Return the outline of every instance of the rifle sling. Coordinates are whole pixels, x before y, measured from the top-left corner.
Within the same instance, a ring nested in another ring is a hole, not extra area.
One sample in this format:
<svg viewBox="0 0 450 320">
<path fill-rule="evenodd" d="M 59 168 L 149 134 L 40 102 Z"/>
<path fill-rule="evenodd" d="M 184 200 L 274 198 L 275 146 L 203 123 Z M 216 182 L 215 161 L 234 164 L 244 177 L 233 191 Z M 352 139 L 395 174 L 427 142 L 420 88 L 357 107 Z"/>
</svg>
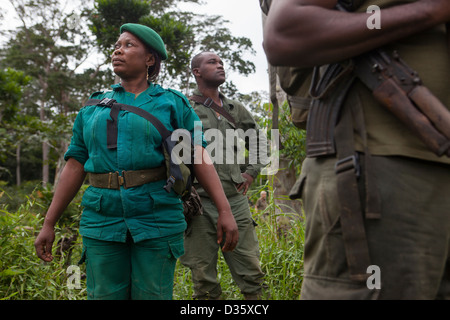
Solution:
<svg viewBox="0 0 450 320">
<path fill-rule="evenodd" d="M 351 112 L 349 107 L 342 108 L 340 121 L 336 127 L 335 136 L 337 154 L 338 160 L 335 166 L 335 171 L 337 175 L 337 184 L 338 196 L 341 206 L 340 220 L 347 262 L 349 269 L 351 279 L 358 281 L 364 281 L 368 278 L 367 269 L 370 264 L 370 259 L 368 245 L 366 237 L 364 222 L 358 187 L 358 179 L 360 175 L 360 169 L 359 156 L 354 149 L 353 126 Z"/>
<path fill-rule="evenodd" d="M 150 113 L 138 107 L 125 104 L 118 103 L 113 99 L 106 98 L 102 99 L 91 99 L 86 102 L 84 106 L 91 105 L 103 106 L 111 109 L 110 115 L 112 120 L 107 119 L 107 145 L 108 149 L 113 149 L 117 148 L 118 128 L 118 115 L 120 110 L 129 111 L 142 117 L 151 123 L 158 131 L 162 138 L 162 146 L 168 153 L 170 155 L 175 142 L 170 140 L 171 132 L 161 123 L 162 122 Z M 178 179 L 182 179 L 182 174 L 179 166 L 174 163 L 170 156 L 169 171 L 171 176 L 168 181 L 169 182 L 170 178 Z"/>
<path fill-rule="evenodd" d="M 98 105 L 111 108 L 110 117 L 111 115 L 111 120 L 107 120 L 107 141 L 109 149 L 113 149 L 117 148 L 118 126 L 117 128 L 118 120 L 118 115 L 120 110 L 128 111 L 136 114 L 144 118 L 153 124 L 160 134 L 163 141 L 167 139 L 172 133 L 154 116 L 148 112 L 140 108 L 133 106 L 125 104 L 118 103 L 112 99 L 105 98 L 101 100 L 99 99 L 91 99 L 86 102 L 84 106 L 91 105 Z"/>
<path fill-rule="evenodd" d="M 211 98 L 202 96 L 194 95 L 190 97 L 190 99 L 205 106 L 205 107 L 213 109 L 213 110 L 222 115 L 235 126 L 236 126 L 236 122 L 234 118 L 225 110 L 225 108 L 218 106 Z"/>
</svg>

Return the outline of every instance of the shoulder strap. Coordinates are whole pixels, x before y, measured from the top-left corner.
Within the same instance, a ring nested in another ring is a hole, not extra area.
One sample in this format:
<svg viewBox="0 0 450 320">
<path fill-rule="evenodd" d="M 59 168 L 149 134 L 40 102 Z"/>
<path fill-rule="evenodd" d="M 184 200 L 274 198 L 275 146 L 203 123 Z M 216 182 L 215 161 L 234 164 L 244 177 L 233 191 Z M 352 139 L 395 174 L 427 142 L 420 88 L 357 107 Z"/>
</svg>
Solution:
<svg viewBox="0 0 450 320">
<path fill-rule="evenodd" d="M 227 119 L 236 126 L 236 122 L 234 118 L 225 110 L 225 108 L 218 106 L 211 98 L 195 95 L 194 95 L 190 97 L 190 99 L 198 103 L 202 104 L 206 107 L 210 108 L 224 116 Z"/>
<path fill-rule="evenodd" d="M 175 143 L 169 139 L 171 132 L 154 116 L 150 113 L 140 108 L 125 104 L 118 103 L 113 99 L 106 98 L 102 99 L 89 99 L 85 104 L 85 106 L 92 105 L 96 105 L 111 108 L 110 115 L 112 119 L 107 121 L 107 146 L 109 149 L 113 149 L 117 148 L 118 126 L 118 115 L 120 110 L 125 110 L 139 115 L 153 124 L 160 134 L 162 138 L 162 146 L 168 153 L 170 155 Z M 170 156 L 169 167 L 170 175 L 164 188 L 168 192 L 170 192 L 173 185 L 177 180 L 182 180 L 183 176 L 180 168 L 173 160 Z"/>
<path fill-rule="evenodd" d="M 156 129 L 162 137 L 163 141 L 167 139 L 171 134 L 171 133 L 155 116 L 148 112 L 143 109 L 133 106 L 127 104 L 119 103 L 112 99 L 105 98 L 101 100 L 99 99 L 91 99 L 86 101 L 85 105 L 96 105 L 111 108 L 111 112 L 110 114 L 112 121 L 108 123 L 108 148 L 110 148 L 109 138 L 111 138 L 111 142 L 117 140 L 117 116 L 120 110 L 128 111 L 138 115 L 151 122 Z M 117 145 L 117 141 L 115 144 Z"/>
</svg>

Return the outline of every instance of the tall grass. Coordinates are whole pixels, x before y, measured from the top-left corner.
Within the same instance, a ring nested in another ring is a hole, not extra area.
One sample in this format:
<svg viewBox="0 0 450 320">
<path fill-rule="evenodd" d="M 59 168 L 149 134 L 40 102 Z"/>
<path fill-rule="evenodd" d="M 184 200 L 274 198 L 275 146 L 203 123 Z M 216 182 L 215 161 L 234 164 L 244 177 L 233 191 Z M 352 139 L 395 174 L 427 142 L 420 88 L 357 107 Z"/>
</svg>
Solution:
<svg viewBox="0 0 450 320">
<path fill-rule="evenodd" d="M 82 276 L 80 288 L 70 288 L 68 284 L 71 274 L 68 270 L 68 265 L 77 265 L 81 255 L 82 247 L 80 236 L 73 244 L 73 252 L 70 256 L 65 252 L 57 253 L 57 242 L 63 237 L 68 237 L 77 232 L 81 209 L 80 205 L 82 190 L 63 216 L 56 230 L 56 238 L 54 246 L 54 261 L 46 264 L 36 257 L 34 246 L 34 240 L 42 225 L 44 215 L 52 196 L 51 190 L 37 186 L 29 195 L 22 195 L 23 202 L 15 209 L 7 202 L 16 201 L 18 190 L 6 190 L 4 186 L 0 190 L 0 248 L 0 300 L 18 299 L 23 300 L 77 300 L 86 299 L 85 282 Z M 267 288 L 264 299 L 283 300 L 299 299 L 303 269 L 303 248 L 304 232 L 302 219 L 295 215 L 280 213 L 276 216 L 277 208 L 270 185 L 265 185 L 265 189 L 269 191 L 269 205 L 264 212 L 253 212 L 255 221 L 259 224 L 256 229 L 260 247 L 261 266 L 265 274 L 265 284 Z M 192 300 L 193 288 L 190 270 L 177 262 L 174 287 L 174 300 Z M 218 265 L 218 275 L 223 291 L 222 299 L 237 300 L 244 299 L 232 278 L 225 261 L 220 254 Z M 282 235 L 278 230 L 277 216 L 290 216 L 290 230 Z M 80 265 L 81 273 L 84 274 L 84 265 Z M 254 192 L 260 194 L 255 188 Z"/>
<path fill-rule="evenodd" d="M 79 240 L 75 242 L 72 256 L 68 257 L 65 252 L 58 253 L 54 252 L 55 260 L 50 263 L 45 263 L 36 257 L 34 246 L 35 237 L 40 230 L 44 218 L 43 214 L 46 210 L 48 202 L 51 197 L 51 190 L 37 187 L 30 195 L 25 196 L 26 201 L 20 205 L 15 212 L 10 212 L 8 204 L 3 204 L 0 209 L 0 300 L 14 299 L 27 300 L 52 300 L 83 299 L 85 295 L 85 289 L 75 290 L 67 287 L 67 281 L 70 274 L 66 272 L 69 265 L 75 264 L 81 253 L 81 244 Z M 56 229 L 56 240 L 54 246 L 56 252 L 58 240 L 74 232 L 78 220 L 79 204 L 77 198 L 66 212 L 61 222 Z M 12 199 L 12 196 L 3 190 L 0 195 Z M 73 221 L 67 226 L 65 221 Z"/>
<path fill-rule="evenodd" d="M 302 216 L 298 214 L 292 214 L 287 206 L 281 207 L 276 204 L 272 183 L 268 181 L 265 185 L 253 189 L 253 194 L 259 194 L 262 189 L 268 191 L 268 207 L 262 212 L 257 212 L 251 207 L 254 218 L 258 225 L 256 229 L 260 250 L 260 261 L 262 269 L 265 274 L 265 284 L 266 288 L 262 299 L 283 300 L 296 300 L 300 298 L 300 292 L 303 276 L 303 260 L 304 226 Z M 222 299 L 237 300 L 244 299 L 233 280 L 223 256 L 219 254 L 217 270 L 222 289 Z M 191 299 L 193 292 L 190 270 L 178 262 L 175 277 L 174 298 L 182 300 Z M 288 231 L 282 232 L 280 220 L 285 224 L 288 220 L 290 225 Z"/>
</svg>

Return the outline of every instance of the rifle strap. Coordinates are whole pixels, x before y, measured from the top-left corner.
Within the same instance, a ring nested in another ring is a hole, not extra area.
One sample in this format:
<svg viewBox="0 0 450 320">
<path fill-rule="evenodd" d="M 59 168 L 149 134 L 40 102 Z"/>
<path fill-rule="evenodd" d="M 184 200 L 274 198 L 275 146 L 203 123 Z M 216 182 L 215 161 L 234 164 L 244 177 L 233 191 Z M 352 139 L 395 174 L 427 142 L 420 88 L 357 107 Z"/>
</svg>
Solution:
<svg viewBox="0 0 450 320">
<path fill-rule="evenodd" d="M 120 110 L 129 111 L 142 117 L 151 123 L 158 131 L 162 138 L 162 147 L 168 152 L 169 156 L 176 142 L 172 141 L 169 137 L 171 136 L 171 132 L 165 127 L 161 121 L 150 113 L 141 108 L 125 104 L 117 103 L 115 99 L 106 98 L 102 99 L 91 99 L 86 102 L 84 106 L 95 105 L 111 108 L 110 114 L 111 120 L 107 119 L 107 149 L 117 149 L 118 127 L 118 115 Z M 177 179 L 181 179 L 183 178 L 181 170 L 178 165 L 174 163 L 172 158 L 170 156 L 169 171 L 173 178 Z M 170 177 L 168 181 L 169 183 Z"/>
<path fill-rule="evenodd" d="M 350 278 L 357 281 L 364 281 L 368 278 L 367 269 L 371 264 L 364 223 L 364 217 L 361 204 L 358 182 L 361 172 L 359 155 L 354 148 L 354 137 L 352 111 L 357 118 L 356 122 L 361 121 L 362 113 L 361 107 L 348 104 L 342 108 L 340 120 L 336 127 L 335 136 L 337 154 L 338 160 L 335 166 L 335 171 L 337 175 L 337 185 L 338 195 L 341 206 L 341 212 L 340 219 L 346 256 L 350 274 Z M 379 211 L 379 202 L 375 201 L 366 207 L 366 211 Z M 367 152 L 365 156 L 365 168 L 370 167 L 370 156 Z M 370 187 L 366 191 L 368 195 L 373 189 L 372 180 L 366 173 L 365 177 L 370 181 Z M 365 216 L 373 218 L 380 217 L 374 212 Z"/>
<path fill-rule="evenodd" d="M 189 98 L 189 99 L 193 100 L 193 101 L 201 104 L 208 108 L 210 108 L 222 115 L 235 126 L 236 126 L 236 122 L 234 118 L 225 110 L 225 108 L 218 106 L 211 98 L 202 96 L 194 95 Z"/>
<path fill-rule="evenodd" d="M 372 156 L 368 149 L 367 138 L 367 134 L 365 126 L 365 122 L 363 112 L 362 105 L 358 95 L 356 94 L 349 93 L 348 98 L 348 105 L 351 106 L 351 111 L 355 120 L 354 122 L 356 130 L 362 138 L 364 147 L 364 167 L 363 167 L 365 175 L 365 191 L 366 195 L 365 202 L 365 215 L 366 219 L 381 219 L 381 202 L 378 190 L 374 182 L 375 180 L 375 171 L 372 164 Z"/>
<path fill-rule="evenodd" d="M 144 118 L 148 121 L 152 123 L 155 128 L 157 129 L 161 136 L 164 142 L 172 133 L 154 116 L 148 112 L 141 108 L 125 104 L 117 103 L 114 99 L 105 98 L 103 99 L 91 99 L 87 101 L 84 105 L 98 105 L 107 107 L 111 108 L 110 116 L 112 120 L 107 120 L 107 146 L 109 149 L 113 149 L 117 148 L 118 126 L 118 115 L 120 110 L 128 111 L 136 114 Z"/>
</svg>

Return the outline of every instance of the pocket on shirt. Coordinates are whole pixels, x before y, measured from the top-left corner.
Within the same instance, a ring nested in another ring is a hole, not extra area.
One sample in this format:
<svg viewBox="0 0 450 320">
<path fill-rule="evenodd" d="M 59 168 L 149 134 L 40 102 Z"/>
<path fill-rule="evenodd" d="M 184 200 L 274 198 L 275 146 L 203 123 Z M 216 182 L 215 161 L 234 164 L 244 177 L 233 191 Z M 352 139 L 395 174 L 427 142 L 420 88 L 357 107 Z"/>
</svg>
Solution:
<svg viewBox="0 0 450 320">
<path fill-rule="evenodd" d="M 168 193 L 163 189 L 149 193 L 150 198 L 153 200 L 153 209 L 156 211 L 168 211 L 166 210 L 174 211 L 178 211 L 182 212 L 183 208 L 182 203 L 179 197 L 174 194 L 174 190 L 170 192 L 172 193 Z"/>
<path fill-rule="evenodd" d="M 183 212 L 183 206 L 181 200 L 173 192 L 169 193 L 162 189 L 157 191 L 152 192 L 149 196 L 153 201 L 153 211 L 151 216 L 152 222 L 159 230 L 161 235 L 164 236 L 169 233 L 172 233 L 176 231 L 185 231 L 186 225 L 185 218 Z"/>
<path fill-rule="evenodd" d="M 236 165 L 232 165 L 234 166 L 230 166 L 230 175 L 232 180 L 235 184 L 239 184 L 244 182 L 247 180 L 242 176 L 242 172 L 241 171 L 240 166 Z"/>
<path fill-rule="evenodd" d="M 174 258 L 177 259 L 183 255 L 184 255 L 185 251 L 184 250 L 184 240 L 182 235 L 177 239 L 175 239 L 168 242 L 169 244 L 170 250 Z"/>
<path fill-rule="evenodd" d="M 96 212 L 100 212 L 101 210 L 101 206 L 102 194 L 95 192 L 92 188 L 88 188 L 85 192 L 82 198 L 81 206 L 95 211 Z"/>
</svg>

